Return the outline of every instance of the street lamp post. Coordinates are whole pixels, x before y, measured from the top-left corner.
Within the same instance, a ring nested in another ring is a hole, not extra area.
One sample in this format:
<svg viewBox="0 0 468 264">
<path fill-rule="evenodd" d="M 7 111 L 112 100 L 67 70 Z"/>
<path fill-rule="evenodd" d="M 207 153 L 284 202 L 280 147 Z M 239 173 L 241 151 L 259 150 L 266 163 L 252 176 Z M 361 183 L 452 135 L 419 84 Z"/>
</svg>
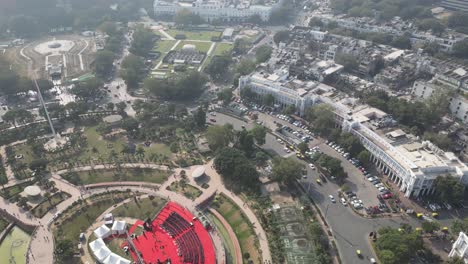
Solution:
<svg viewBox="0 0 468 264">
<path fill-rule="evenodd" d="M 326 218 L 330 204 L 327 204 L 327 205 L 324 217 L 326 220 Z"/>
</svg>

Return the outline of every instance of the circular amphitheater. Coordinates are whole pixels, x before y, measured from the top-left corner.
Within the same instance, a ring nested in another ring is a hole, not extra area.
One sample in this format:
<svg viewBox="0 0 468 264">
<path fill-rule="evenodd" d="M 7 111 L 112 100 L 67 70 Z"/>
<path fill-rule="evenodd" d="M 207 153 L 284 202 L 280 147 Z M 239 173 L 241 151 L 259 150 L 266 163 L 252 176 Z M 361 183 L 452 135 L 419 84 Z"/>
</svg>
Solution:
<svg viewBox="0 0 468 264">
<path fill-rule="evenodd" d="M 180 205 L 174 202 L 168 202 L 154 218 L 155 219 L 138 220 L 131 226 L 127 230 L 125 221 L 114 221 L 111 228 L 107 227 L 105 224 L 94 231 L 94 235 L 98 238 L 89 243 L 89 248 L 98 263 L 118 263 L 124 264 L 133 262 L 137 263 L 172 264 L 209 264 L 216 263 L 215 249 L 209 233 L 210 226 L 203 223 L 186 209 Z M 128 259 L 120 256 L 111 251 L 107 246 L 112 240 L 117 238 L 124 238 L 125 242 L 120 246 L 128 254 Z"/>
</svg>

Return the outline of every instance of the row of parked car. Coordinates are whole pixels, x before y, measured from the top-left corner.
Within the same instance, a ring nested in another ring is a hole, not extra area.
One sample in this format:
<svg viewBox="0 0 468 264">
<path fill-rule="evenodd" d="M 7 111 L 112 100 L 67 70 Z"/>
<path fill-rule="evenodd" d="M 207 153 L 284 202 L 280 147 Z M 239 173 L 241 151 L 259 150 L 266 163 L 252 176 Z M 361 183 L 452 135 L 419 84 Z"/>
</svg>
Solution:
<svg viewBox="0 0 468 264">
<path fill-rule="evenodd" d="M 349 160 L 350 158 L 350 154 L 345 151 L 340 145 L 332 141 L 326 141 L 326 144 L 330 146 L 333 149 L 339 153 L 344 157 Z"/>
<path fill-rule="evenodd" d="M 351 191 L 348 191 L 344 193 L 348 199 L 349 203 L 350 204 L 356 209 L 362 209 L 364 206 L 362 200 L 358 199 L 357 194 Z M 341 202 L 345 207 L 346 205 L 346 200 L 343 198 L 341 198 Z"/>
</svg>

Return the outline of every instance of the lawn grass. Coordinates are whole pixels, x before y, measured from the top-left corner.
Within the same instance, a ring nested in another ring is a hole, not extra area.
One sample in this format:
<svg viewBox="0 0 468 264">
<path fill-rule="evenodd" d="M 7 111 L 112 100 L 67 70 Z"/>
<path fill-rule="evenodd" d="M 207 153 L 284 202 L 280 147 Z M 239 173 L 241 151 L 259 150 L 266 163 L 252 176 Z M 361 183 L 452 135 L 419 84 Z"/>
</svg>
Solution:
<svg viewBox="0 0 468 264">
<path fill-rule="evenodd" d="M 193 200 L 201 195 L 203 193 L 198 188 L 194 186 L 189 184 L 185 184 L 183 187 L 181 183 L 180 185 L 180 181 L 176 181 L 178 182 L 174 182 L 169 186 L 166 188 L 169 190 L 178 193 L 182 194 L 186 197 L 192 200 Z"/>
<path fill-rule="evenodd" d="M 147 182 L 156 183 L 160 184 L 166 181 L 168 176 L 173 172 L 154 169 L 128 168 L 121 168 L 120 170 L 116 169 L 106 169 L 90 171 L 83 171 L 66 173 L 61 176 L 75 185 L 102 183 L 102 182 L 125 181 L 130 181 Z"/>
<path fill-rule="evenodd" d="M 173 40 L 159 40 L 161 41 L 157 41 L 154 48 L 152 49 L 155 51 L 161 52 L 161 54 L 165 54 L 166 53 L 170 51 L 170 50 L 174 45 L 177 41 Z M 160 55 L 162 56 L 164 55 Z"/>
<path fill-rule="evenodd" d="M 220 235 L 226 250 L 227 256 L 226 256 L 229 261 L 226 263 L 237 263 L 235 251 L 233 242 L 231 240 L 227 230 L 221 222 L 217 217 L 210 213 L 208 213 L 207 216 L 210 220 L 216 227 L 216 229 Z"/>
<path fill-rule="evenodd" d="M 8 221 L 1 217 L 0 218 L 0 233 L 4 231 L 2 230 L 5 230 L 9 223 Z"/>
<path fill-rule="evenodd" d="M 117 135 L 112 139 L 104 139 L 97 131 L 96 125 L 91 127 L 86 127 L 83 132 L 86 143 L 84 147 L 73 150 L 71 149 L 65 150 L 54 154 L 50 153 L 46 153 L 44 158 L 50 162 L 48 166 L 55 166 L 62 169 L 65 162 L 76 162 L 105 161 L 109 160 L 111 153 L 115 152 L 118 156 L 122 156 L 121 152 L 128 143 L 127 138 L 123 135 Z M 172 154 L 168 146 L 164 144 L 156 143 L 152 143 L 149 147 L 142 146 L 145 151 L 144 157 L 147 159 L 156 154 L 165 156 L 169 158 L 173 155 Z M 23 154 L 23 162 L 28 163 L 35 159 L 40 158 L 33 153 L 31 146 L 25 144 L 21 144 L 13 147 L 14 154 Z M 138 143 L 137 145 L 143 145 Z"/>
<path fill-rule="evenodd" d="M 135 195 L 134 193 L 127 192 L 125 193 L 112 193 L 99 196 L 99 199 L 93 201 L 88 204 L 77 205 L 69 211 L 66 216 L 61 216 L 58 220 L 59 227 L 55 229 L 54 236 L 58 239 L 64 240 L 68 239 L 72 241 L 77 241 L 80 233 L 85 231 L 99 219 L 97 219 L 106 209 L 123 200 Z"/>
<path fill-rule="evenodd" d="M 218 55 L 219 56 L 224 54 L 225 52 L 230 53 L 233 47 L 234 46 L 230 43 L 218 43 L 216 46 L 216 47 L 212 54 L 214 56 Z"/>
<path fill-rule="evenodd" d="M 165 31 L 174 38 L 177 34 L 183 34 L 185 35 L 187 40 L 196 40 L 211 41 L 212 37 L 220 37 L 222 32 L 218 31 L 196 31 L 182 30 L 173 29 Z"/>
<path fill-rule="evenodd" d="M 149 197 L 141 199 L 137 196 L 138 203 L 134 199 L 130 202 L 124 204 L 114 209 L 111 213 L 116 217 L 126 217 L 138 219 L 145 221 L 148 218 L 154 219 L 153 218 L 162 208 L 166 204 L 166 200 L 156 196 L 152 196 L 154 197 Z"/>
<path fill-rule="evenodd" d="M 193 45 L 195 46 L 197 51 L 207 53 L 209 49 L 212 44 L 212 42 L 197 42 L 184 40 L 179 43 L 175 49 L 176 50 L 181 50 L 184 45 L 189 44 Z"/>
<path fill-rule="evenodd" d="M 121 247 L 121 245 L 127 240 L 124 238 L 113 238 L 113 239 L 109 241 L 106 245 L 107 245 L 110 251 L 120 256 L 129 260 L 133 258 L 129 255 L 127 255 Z"/>
<path fill-rule="evenodd" d="M 242 213 L 241 209 L 232 201 L 227 197 L 221 194 L 222 195 L 217 196 L 215 204 L 217 206 L 216 210 L 223 216 L 230 225 L 234 231 L 238 239 L 239 243 L 241 247 L 242 254 L 249 253 L 251 258 L 254 263 L 260 263 L 260 256 L 258 246 L 256 240 L 256 235 L 249 221 L 246 216 Z"/>
<path fill-rule="evenodd" d="M 51 196 L 49 200 L 45 199 L 38 205 L 31 210 L 32 214 L 37 218 L 41 218 L 54 207 L 71 196 L 67 193 L 63 192 L 58 192 Z"/>
</svg>

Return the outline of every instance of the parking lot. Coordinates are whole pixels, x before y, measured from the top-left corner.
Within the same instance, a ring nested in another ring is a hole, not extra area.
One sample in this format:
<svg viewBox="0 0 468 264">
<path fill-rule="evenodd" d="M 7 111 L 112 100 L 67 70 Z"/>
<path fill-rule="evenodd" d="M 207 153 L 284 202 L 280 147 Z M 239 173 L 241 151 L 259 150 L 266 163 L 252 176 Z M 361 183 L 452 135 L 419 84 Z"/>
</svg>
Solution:
<svg viewBox="0 0 468 264">
<path fill-rule="evenodd" d="M 369 181 L 367 179 L 362 172 L 354 165 L 335 150 L 329 146 L 325 142 L 321 142 L 318 146 L 323 152 L 325 154 L 341 160 L 341 164 L 344 170 L 348 174 L 348 178 L 345 180 L 345 184 L 349 187 L 349 191 L 351 191 L 355 193 L 358 199 L 362 201 L 364 207 L 375 206 L 379 204 L 379 200 L 377 199 L 377 195 L 380 194 L 376 187 Z"/>
<path fill-rule="evenodd" d="M 377 186 L 383 186 L 380 178 L 375 179 L 374 183 L 370 182 L 361 170 L 336 150 L 325 143 L 325 140 L 315 137 L 303 123 L 295 122 L 289 118 L 279 114 L 272 115 L 260 112 L 258 114 L 258 120 L 262 120 L 262 124 L 270 129 L 274 130 L 280 127 L 283 129 L 277 131 L 289 139 L 288 142 L 297 144 L 304 141 L 307 142 L 311 150 L 310 154 L 317 150 L 329 156 L 339 159 L 344 170 L 349 175 L 345 182 L 346 186 L 348 186 L 350 191 L 354 193 L 351 197 L 345 196 L 347 205 L 352 199 L 357 201 L 356 205 L 348 204 L 363 213 L 367 213 L 366 208 L 373 207 L 368 213 L 377 213 L 388 210 L 380 204 L 385 204 L 384 199 L 378 200 L 378 194 L 383 195 L 384 192 L 379 191 L 375 184 L 380 184 Z M 316 181 L 319 177 L 318 173 L 308 167 L 308 176 L 311 178 L 310 183 L 317 185 Z M 284 152 L 291 153 L 285 157 L 294 155 L 294 150 L 289 149 L 285 143 Z M 335 185 L 337 190 L 340 189 L 338 185 L 328 179 L 328 184 Z M 376 173 L 366 172 L 368 176 L 379 177 Z M 337 202 L 341 202 L 337 195 L 337 192 L 333 192 L 334 197 Z M 386 186 L 381 190 L 386 192 Z M 393 194 L 387 194 L 385 197 L 391 196 Z M 380 206 L 379 210 L 375 209 Z"/>
</svg>

